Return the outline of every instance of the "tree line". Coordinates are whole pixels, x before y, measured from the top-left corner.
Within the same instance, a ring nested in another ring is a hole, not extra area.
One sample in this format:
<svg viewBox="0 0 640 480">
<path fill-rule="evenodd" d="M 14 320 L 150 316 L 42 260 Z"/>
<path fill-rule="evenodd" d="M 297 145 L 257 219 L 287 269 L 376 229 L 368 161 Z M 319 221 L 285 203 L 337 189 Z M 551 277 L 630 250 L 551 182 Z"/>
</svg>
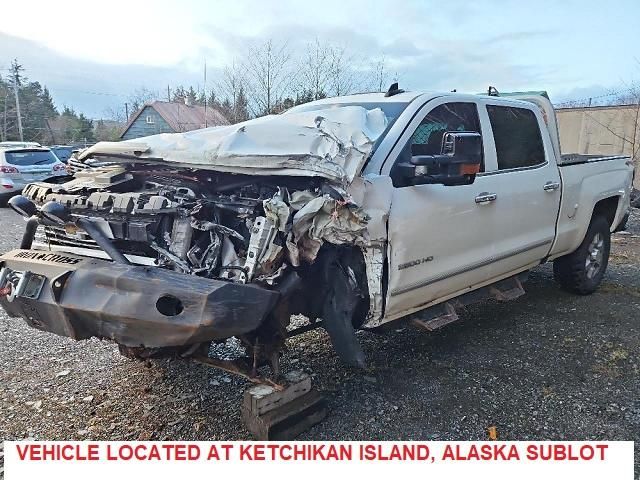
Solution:
<svg viewBox="0 0 640 480">
<path fill-rule="evenodd" d="M 195 105 L 206 105 L 218 109 L 232 124 L 260 116 L 279 113 L 296 105 L 323 98 L 365 91 L 382 91 L 387 89 L 390 82 L 398 79 L 398 74 L 391 72 L 384 57 L 366 61 L 360 59 L 343 46 L 326 43 L 316 39 L 308 43 L 302 52 L 294 52 L 287 43 L 270 40 L 247 47 L 244 54 L 222 68 L 219 78 L 202 88 L 191 86 L 167 86 L 167 92 L 153 91 L 142 86 L 128 98 L 129 113 L 133 114 L 146 103 L 154 100 L 181 101 Z M 122 119 L 122 114 L 111 111 L 111 117 Z"/>
<path fill-rule="evenodd" d="M 11 64 L 8 74 L 4 76 L 0 75 L 0 141 L 19 140 L 21 131 L 23 141 L 32 141 L 44 144 L 91 143 L 96 140 L 96 135 L 94 122 L 83 114 L 75 112 L 72 108 L 65 106 L 59 113 L 55 106 L 49 90 L 37 81 L 30 81 L 25 74 L 23 66 L 15 59 Z"/>
<path fill-rule="evenodd" d="M 359 91 L 379 91 L 386 89 L 391 80 L 397 80 L 397 73 L 392 75 L 383 56 L 373 61 L 359 59 L 345 47 L 323 42 L 317 39 L 295 54 L 288 43 L 271 40 L 248 46 L 243 54 L 221 69 L 216 78 L 203 87 L 185 86 L 167 86 L 167 92 L 153 91 L 143 85 L 127 97 L 126 108 L 109 109 L 102 120 L 93 120 L 69 106 L 57 109 L 48 89 L 37 81 L 31 81 L 18 61 L 14 59 L 7 74 L 0 76 L 0 141 L 19 140 L 21 129 L 24 141 L 34 141 L 44 144 L 73 144 L 92 143 L 99 140 L 117 140 L 123 126 L 145 103 L 157 100 L 177 101 L 217 108 L 232 124 L 268 114 L 279 113 L 293 106 L 326 97 L 350 94 Z"/>
</svg>

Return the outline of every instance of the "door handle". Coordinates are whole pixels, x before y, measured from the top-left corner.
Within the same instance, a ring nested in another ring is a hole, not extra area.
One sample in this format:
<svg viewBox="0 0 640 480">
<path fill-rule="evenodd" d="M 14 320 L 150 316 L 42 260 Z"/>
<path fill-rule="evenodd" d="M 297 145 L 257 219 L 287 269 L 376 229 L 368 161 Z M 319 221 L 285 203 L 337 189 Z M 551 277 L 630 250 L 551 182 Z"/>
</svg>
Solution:
<svg viewBox="0 0 640 480">
<path fill-rule="evenodd" d="M 495 193 L 482 192 L 477 196 L 475 198 L 475 202 L 478 204 L 484 204 L 492 202 L 496 200 L 497 198 L 497 194 Z"/>
<path fill-rule="evenodd" d="M 549 182 L 545 183 L 543 187 L 544 191 L 550 192 L 553 191 L 557 190 L 560 186 L 560 183 L 558 182 L 547 181 Z"/>
</svg>

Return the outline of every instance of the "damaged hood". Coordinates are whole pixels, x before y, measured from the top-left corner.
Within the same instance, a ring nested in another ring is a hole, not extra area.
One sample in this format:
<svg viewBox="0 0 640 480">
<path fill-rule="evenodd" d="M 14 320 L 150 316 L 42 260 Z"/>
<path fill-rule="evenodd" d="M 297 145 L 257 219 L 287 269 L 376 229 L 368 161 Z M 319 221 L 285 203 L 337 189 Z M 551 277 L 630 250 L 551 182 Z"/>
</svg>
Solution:
<svg viewBox="0 0 640 480">
<path fill-rule="evenodd" d="M 347 106 L 314 111 L 267 116 L 234 125 L 209 128 L 182 133 L 156 135 L 120 142 L 101 142 L 77 155 L 79 160 L 94 157 L 101 157 L 123 162 L 172 163 L 184 167 L 207 169 L 223 172 L 258 175 L 319 176 L 343 185 L 350 184 L 360 171 L 376 141 L 383 133 L 387 125 L 387 119 L 381 109 L 368 110 L 359 106 Z"/>
</svg>

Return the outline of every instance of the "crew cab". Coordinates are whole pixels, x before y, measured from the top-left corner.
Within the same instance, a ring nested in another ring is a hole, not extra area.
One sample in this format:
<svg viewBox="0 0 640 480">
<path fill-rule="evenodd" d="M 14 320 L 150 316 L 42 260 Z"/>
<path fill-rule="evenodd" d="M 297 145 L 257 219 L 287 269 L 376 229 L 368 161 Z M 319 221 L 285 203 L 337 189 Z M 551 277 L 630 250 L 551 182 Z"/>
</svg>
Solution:
<svg viewBox="0 0 640 480">
<path fill-rule="evenodd" d="M 577 294 L 589 294 L 599 286 L 607 266 L 611 235 L 628 212 L 633 170 L 630 157 L 561 156 L 555 113 L 545 93 L 471 95 L 458 93 L 403 92 L 395 84 L 386 92 L 325 99 L 301 105 L 281 114 L 232 125 L 176 134 L 164 134 L 117 143 L 102 142 L 75 155 L 68 163 L 77 172 L 65 182 L 34 182 L 10 202 L 13 209 L 29 220 L 20 248 L 1 256 L 0 303 L 10 315 L 22 317 L 33 327 L 78 339 L 94 336 L 115 340 L 124 355 L 141 358 L 155 355 L 206 356 L 211 344 L 235 336 L 245 345 L 248 361 L 216 361 L 216 365 L 254 377 L 258 366 L 269 363 L 276 373 L 285 338 L 320 326 L 326 329 L 338 354 L 348 364 L 362 366 L 366 360 L 355 333 L 357 329 L 379 330 L 395 320 L 410 319 L 430 331 L 456 319 L 459 306 L 489 298 L 511 300 L 521 295 L 528 270 L 553 260 L 555 277 L 562 287 Z M 305 315 L 309 324 L 293 327 L 290 319 L 295 314 Z"/>
</svg>

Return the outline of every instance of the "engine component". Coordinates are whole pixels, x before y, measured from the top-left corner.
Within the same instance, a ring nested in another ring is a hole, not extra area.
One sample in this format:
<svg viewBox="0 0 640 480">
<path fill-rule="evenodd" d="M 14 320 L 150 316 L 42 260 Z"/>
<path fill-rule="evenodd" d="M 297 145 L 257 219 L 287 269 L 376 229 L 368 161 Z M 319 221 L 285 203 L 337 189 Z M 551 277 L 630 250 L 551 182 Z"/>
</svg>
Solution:
<svg viewBox="0 0 640 480">
<path fill-rule="evenodd" d="M 272 243 L 273 239 L 277 232 L 277 230 L 273 222 L 267 218 L 260 216 L 255 219 L 251 233 L 247 255 L 247 259 L 245 265 L 245 271 L 241 276 L 241 282 L 245 283 L 252 280 L 255 273 L 258 267 L 259 262 L 265 257 L 271 258 L 279 252 L 282 248 Z"/>
</svg>

